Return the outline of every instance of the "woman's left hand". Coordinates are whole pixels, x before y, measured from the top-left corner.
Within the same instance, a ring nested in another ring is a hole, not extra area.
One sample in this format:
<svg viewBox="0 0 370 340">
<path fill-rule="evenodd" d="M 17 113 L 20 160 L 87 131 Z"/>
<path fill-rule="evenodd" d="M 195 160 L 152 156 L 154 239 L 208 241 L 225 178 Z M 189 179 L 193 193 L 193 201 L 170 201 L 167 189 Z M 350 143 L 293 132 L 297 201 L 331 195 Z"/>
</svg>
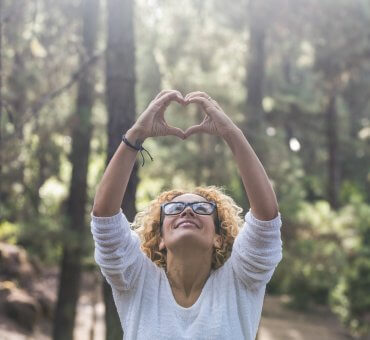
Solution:
<svg viewBox="0 0 370 340">
<path fill-rule="evenodd" d="M 185 103 L 195 103 L 200 104 L 206 115 L 204 119 L 201 124 L 192 126 L 185 131 L 185 138 L 186 138 L 193 134 L 198 133 L 207 133 L 219 136 L 224 138 L 230 133 L 234 132 L 238 128 L 228 116 L 224 112 L 215 100 L 213 100 L 207 93 L 196 91 L 198 92 L 192 92 L 186 95 L 185 99 Z"/>
</svg>

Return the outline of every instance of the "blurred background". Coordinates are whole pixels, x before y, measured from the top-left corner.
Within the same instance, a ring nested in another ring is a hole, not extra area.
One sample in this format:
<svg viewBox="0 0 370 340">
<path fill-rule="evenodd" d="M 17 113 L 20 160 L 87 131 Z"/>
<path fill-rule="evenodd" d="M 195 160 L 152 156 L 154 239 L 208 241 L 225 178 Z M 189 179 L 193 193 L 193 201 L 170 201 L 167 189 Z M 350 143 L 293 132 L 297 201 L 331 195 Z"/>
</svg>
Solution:
<svg viewBox="0 0 370 340">
<path fill-rule="evenodd" d="M 370 339 L 370 0 L 232 0 L 195 0 L 181 1 L 159 0 L 0 0 L 0 175 L 0 339 L 63 339 L 97 340 L 122 338 L 109 287 L 103 280 L 93 258 L 93 242 L 89 227 L 94 195 L 107 163 L 120 143 L 122 134 L 133 125 L 137 117 L 162 89 L 177 89 L 184 94 L 199 90 L 211 95 L 242 130 L 265 167 L 275 189 L 283 222 L 283 259 L 268 285 L 258 339 Z M 163 190 L 180 187 L 189 189 L 199 185 L 221 185 L 247 213 L 249 204 L 231 152 L 221 138 L 198 134 L 184 141 L 172 136 L 145 140 L 144 146 L 155 159 L 152 163 L 147 155 L 144 167 L 139 154 L 124 200 L 124 211 L 130 220 Z M 167 122 L 184 129 L 202 121 L 204 114 L 195 106 L 181 107 L 173 102 L 166 112 Z"/>
</svg>

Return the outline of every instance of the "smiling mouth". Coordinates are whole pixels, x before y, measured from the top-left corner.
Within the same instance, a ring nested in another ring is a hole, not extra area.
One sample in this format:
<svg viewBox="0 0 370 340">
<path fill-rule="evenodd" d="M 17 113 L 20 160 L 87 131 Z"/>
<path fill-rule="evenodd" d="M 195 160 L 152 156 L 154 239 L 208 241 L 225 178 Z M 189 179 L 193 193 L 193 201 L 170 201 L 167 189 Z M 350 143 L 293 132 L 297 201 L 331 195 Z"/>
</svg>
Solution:
<svg viewBox="0 0 370 340">
<path fill-rule="evenodd" d="M 191 228 L 195 227 L 199 229 L 199 228 L 195 223 L 191 222 L 181 222 L 180 224 L 175 227 L 175 229 L 179 228 L 180 227 L 187 228 L 191 227 Z"/>
</svg>

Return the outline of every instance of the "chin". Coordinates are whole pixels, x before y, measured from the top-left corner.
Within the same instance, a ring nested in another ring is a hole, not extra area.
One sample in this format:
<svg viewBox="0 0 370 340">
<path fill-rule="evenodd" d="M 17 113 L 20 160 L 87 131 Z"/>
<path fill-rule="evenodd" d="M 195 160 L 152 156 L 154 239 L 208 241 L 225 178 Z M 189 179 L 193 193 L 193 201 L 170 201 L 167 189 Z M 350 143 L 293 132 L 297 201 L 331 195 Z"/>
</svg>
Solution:
<svg viewBox="0 0 370 340">
<path fill-rule="evenodd" d="M 214 245 L 210 244 L 203 239 L 201 239 L 192 233 L 186 232 L 188 233 L 182 233 L 182 235 L 172 239 L 166 247 L 172 251 L 177 250 L 181 248 L 193 249 L 204 249 L 204 250 L 208 249 Z"/>
</svg>

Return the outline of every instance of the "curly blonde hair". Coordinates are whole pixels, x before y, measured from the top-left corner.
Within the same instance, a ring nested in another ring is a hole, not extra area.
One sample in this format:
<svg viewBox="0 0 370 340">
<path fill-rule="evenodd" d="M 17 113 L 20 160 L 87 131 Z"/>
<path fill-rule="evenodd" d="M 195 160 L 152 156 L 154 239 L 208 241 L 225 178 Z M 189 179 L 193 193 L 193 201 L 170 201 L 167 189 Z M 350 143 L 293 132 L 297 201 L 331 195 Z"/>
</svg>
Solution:
<svg viewBox="0 0 370 340">
<path fill-rule="evenodd" d="M 167 264 L 167 249 L 159 250 L 160 239 L 161 235 L 160 226 L 160 208 L 163 203 L 169 202 L 177 196 L 189 193 L 198 195 L 208 200 L 216 203 L 222 241 L 221 248 L 213 248 L 212 262 L 211 266 L 214 270 L 222 266 L 229 257 L 231 253 L 234 240 L 243 224 L 244 220 L 242 216 L 243 209 L 236 204 L 232 198 L 225 194 L 223 188 L 214 186 L 209 186 L 205 187 L 196 187 L 192 192 L 181 189 L 176 189 L 163 192 L 155 199 L 142 211 L 136 214 L 132 227 L 136 230 L 140 237 L 141 241 L 141 248 L 146 255 L 158 266 L 166 270 Z"/>
</svg>

